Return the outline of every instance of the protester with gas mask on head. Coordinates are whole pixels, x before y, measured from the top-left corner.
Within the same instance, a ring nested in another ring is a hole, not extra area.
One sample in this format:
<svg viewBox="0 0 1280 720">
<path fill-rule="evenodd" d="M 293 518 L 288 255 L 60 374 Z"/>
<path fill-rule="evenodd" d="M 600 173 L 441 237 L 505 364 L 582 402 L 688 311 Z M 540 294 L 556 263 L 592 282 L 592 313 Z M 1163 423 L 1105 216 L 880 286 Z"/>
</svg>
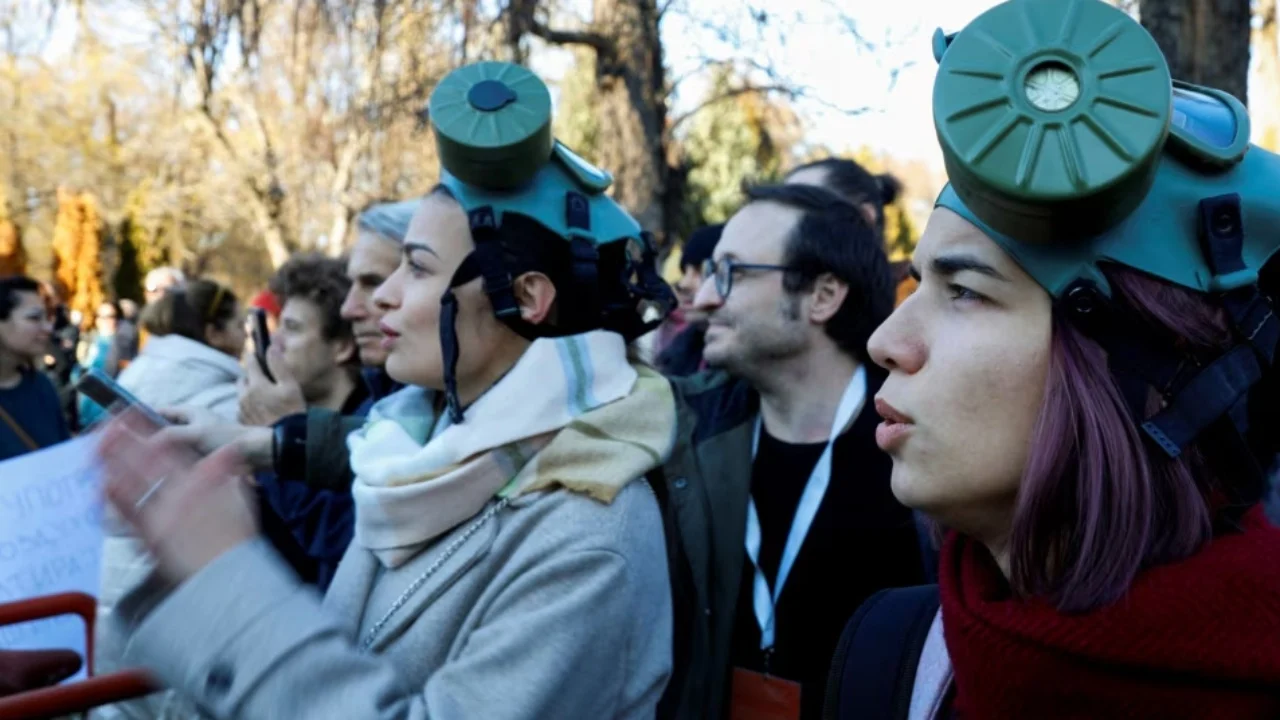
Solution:
<svg viewBox="0 0 1280 720">
<path fill-rule="evenodd" d="M 1223 93 L 1174 81 L 1151 35 L 1124 13 L 1098 0 L 1015 0 L 996 6 L 953 37 L 935 36 L 934 120 L 950 176 L 912 260 L 921 285 L 870 338 L 870 355 L 890 374 L 875 400 L 883 418 L 876 440 L 893 458 L 893 491 L 904 503 L 929 513 L 945 531 L 939 586 L 887 592 L 867 602 L 850 625 L 832 675 L 841 687 L 826 711 L 836 718 L 1274 718 L 1280 716 L 1280 533 L 1266 522 L 1258 505 L 1280 437 L 1275 359 L 1280 326 L 1257 272 L 1280 246 L 1280 157 L 1248 144 L 1250 122 L 1241 103 Z"/>
<path fill-rule="evenodd" d="M 636 222 L 604 193 L 611 179 L 550 138 L 550 93 L 537 77 L 516 65 L 484 63 L 455 70 L 433 92 L 430 114 L 442 160 L 442 185 L 421 201 L 398 268 L 377 290 L 389 374 L 410 386 L 374 405 L 367 423 L 350 440 L 356 510 L 356 537 L 321 605 L 257 536 L 237 454 L 229 449 L 203 459 L 168 431 L 142 438 L 136 416 L 114 425 L 102 442 L 109 498 L 152 543 L 160 571 L 121 604 L 113 625 L 127 638 L 126 658 L 145 667 L 213 717 L 494 718 L 651 718 L 671 667 L 671 602 L 658 501 L 642 478 L 668 453 L 674 428 L 674 399 L 664 378 L 627 360 L 626 343 L 653 327 L 641 320 L 640 305 L 653 301 L 668 313 L 675 301 L 654 268 L 654 248 Z"/>
</svg>

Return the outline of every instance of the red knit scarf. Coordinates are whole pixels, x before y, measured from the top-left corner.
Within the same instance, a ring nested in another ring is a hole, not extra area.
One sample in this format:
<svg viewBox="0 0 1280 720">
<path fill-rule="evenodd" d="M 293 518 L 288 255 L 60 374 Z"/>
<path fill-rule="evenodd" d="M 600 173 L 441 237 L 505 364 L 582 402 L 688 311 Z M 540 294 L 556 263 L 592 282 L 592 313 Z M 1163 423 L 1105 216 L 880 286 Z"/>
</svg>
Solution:
<svg viewBox="0 0 1280 720">
<path fill-rule="evenodd" d="M 1012 600 L 1008 585 L 984 545 L 952 533 L 944 546 L 940 581 L 945 638 L 956 678 L 958 715 L 965 720 L 1016 718 L 1161 718 L 1280 719 L 1280 534 L 1257 509 L 1246 516 L 1244 532 L 1221 536 L 1189 560 L 1144 571 L 1124 598 L 1109 606 L 1084 615 L 1063 615 L 1041 600 Z"/>
</svg>

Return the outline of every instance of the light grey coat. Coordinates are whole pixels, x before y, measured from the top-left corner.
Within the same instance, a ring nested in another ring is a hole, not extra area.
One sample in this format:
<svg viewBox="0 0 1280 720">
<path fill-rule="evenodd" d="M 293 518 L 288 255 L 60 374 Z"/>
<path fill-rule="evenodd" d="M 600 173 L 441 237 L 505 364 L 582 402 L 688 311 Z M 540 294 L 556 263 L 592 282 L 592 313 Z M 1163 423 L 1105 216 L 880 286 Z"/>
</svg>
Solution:
<svg viewBox="0 0 1280 720">
<path fill-rule="evenodd" d="M 314 590 L 304 586 L 261 539 L 239 545 L 167 595 L 153 578 L 119 604 L 116 621 L 126 638 L 126 661 L 148 668 L 212 717 L 276 720 L 474 719 L 478 720 L 652 718 L 671 671 L 672 612 L 663 533 L 657 500 L 644 480 L 630 483 L 609 506 L 563 489 L 521 496 L 486 522 L 466 521 L 398 569 L 384 571 L 374 555 L 352 543 L 322 604 Z M 368 652 L 361 649 L 372 627 L 385 619 Z M 408 598 L 396 612 L 387 613 L 402 595 Z M 411 586 L 438 563 L 418 589 Z"/>
</svg>

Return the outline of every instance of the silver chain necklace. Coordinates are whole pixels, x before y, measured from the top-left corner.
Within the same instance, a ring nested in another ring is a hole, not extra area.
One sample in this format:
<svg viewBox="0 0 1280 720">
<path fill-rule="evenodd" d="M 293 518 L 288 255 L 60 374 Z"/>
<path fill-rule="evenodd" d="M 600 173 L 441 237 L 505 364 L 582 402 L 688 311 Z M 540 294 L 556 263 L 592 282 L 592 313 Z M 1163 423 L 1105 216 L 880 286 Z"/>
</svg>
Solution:
<svg viewBox="0 0 1280 720">
<path fill-rule="evenodd" d="M 397 611 L 439 570 L 441 566 L 459 550 L 465 542 L 498 513 L 511 503 L 511 497 L 503 497 L 466 528 L 421 575 L 417 577 L 397 599 L 378 622 L 374 624 L 366 634 L 362 644 L 362 650 L 368 651 L 381 631 Z"/>
</svg>

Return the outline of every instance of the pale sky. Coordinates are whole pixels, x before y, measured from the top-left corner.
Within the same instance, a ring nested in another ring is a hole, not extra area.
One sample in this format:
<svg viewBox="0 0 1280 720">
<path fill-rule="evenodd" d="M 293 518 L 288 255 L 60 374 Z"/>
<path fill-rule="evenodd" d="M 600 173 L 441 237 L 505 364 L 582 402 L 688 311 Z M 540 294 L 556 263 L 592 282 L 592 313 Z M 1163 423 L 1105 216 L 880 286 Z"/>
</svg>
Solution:
<svg viewBox="0 0 1280 720">
<path fill-rule="evenodd" d="M 950 33 L 958 30 L 983 12 L 999 3 L 994 0 L 791 0 L 784 3 L 766 0 L 755 4 L 766 9 L 785 8 L 816 16 L 831 15 L 833 6 L 856 20 L 861 36 L 874 43 L 889 37 L 894 41 L 891 48 L 871 54 L 861 53 L 853 39 L 836 23 L 814 24 L 798 28 L 783 48 L 774 44 L 777 60 L 790 78 L 800 80 L 813 89 L 814 94 L 841 108 L 872 107 L 873 111 L 855 117 L 813 102 L 800 101 L 796 107 L 808 127 L 810 140 L 838 149 L 867 145 L 903 159 L 925 159 L 942 167 L 931 120 L 931 95 L 936 66 L 929 41 L 936 27 Z M 694 61 L 680 49 L 694 45 L 679 41 L 696 32 L 678 15 L 665 19 L 664 40 L 673 77 L 678 75 Z M 700 13 L 709 11 L 731 17 L 742 5 L 741 0 L 686 0 Z M 902 72 L 892 90 L 888 90 L 888 69 L 912 63 Z"/>
<path fill-rule="evenodd" d="M 936 27 L 953 33 L 999 2 L 991 0 L 674 0 L 675 9 L 663 21 L 663 39 L 669 78 L 683 77 L 699 65 L 703 56 L 722 58 L 732 56 L 769 57 L 788 81 L 800 81 L 827 104 L 800 99 L 795 107 L 806 127 L 806 140 L 836 149 L 853 149 L 866 145 L 901 159 L 921 159 L 941 168 L 941 159 L 932 127 L 931 100 L 936 64 L 932 56 L 930 39 Z M 753 25 L 747 21 L 747 7 L 762 9 L 783 20 L 769 22 L 769 28 L 789 27 L 785 44 L 773 33 L 761 38 L 751 37 Z M 690 21 L 690 16 L 708 19 L 748 35 L 747 52 L 720 42 L 712 31 Z M 695 79 L 683 83 L 672 103 L 673 117 L 703 99 L 706 88 Z M 834 18 L 840 13 L 855 20 L 864 38 L 879 43 L 890 37 L 892 44 L 873 53 L 864 52 Z M 534 68 L 553 82 L 563 69 L 566 53 L 551 53 L 535 57 Z M 74 22 L 62 22 L 47 50 L 56 55 L 74 34 Z M 591 0 L 564 0 L 564 5 L 583 18 L 590 15 Z M 827 105 L 849 108 L 868 106 L 873 110 L 854 117 Z M 906 66 L 890 91 L 888 69 Z M 798 23 L 794 16 L 802 16 L 808 22 Z M 21 4 L 45 0 L 15 0 Z M 506 0 L 485 0 L 487 5 Z"/>
<path fill-rule="evenodd" d="M 959 29 L 998 0 L 754 0 L 676 0 L 688 13 L 670 12 L 662 24 L 669 78 L 681 77 L 697 66 L 703 53 L 722 58 L 741 53 L 717 41 L 714 33 L 689 21 L 690 16 L 713 19 L 723 26 L 727 20 L 740 19 L 743 31 L 751 34 L 744 8 L 749 5 L 786 18 L 770 27 L 790 27 L 785 45 L 774 35 L 755 39 L 749 50 L 769 55 L 788 80 L 801 82 L 829 104 L 844 108 L 868 106 L 874 110 L 855 117 L 820 103 L 800 100 L 795 107 L 806 127 L 806 140 L 838 149 L 853 149 L 866 144 L 902 158 L 920 158 L 942 165 L 933 137 L 929 109 L 935 67 L 929 39 L 939 25 L 949 32 Z M 863 36 L 876 43 L 892 37 L 892 47 L 873 53 L 860 52 L 854 40 L 835 22 L 825 22 L 840 12 L 855 19 Z M 74 37 L 75 23 L 69 13 L 63 12 L 46 49 L 46 59 L 65 53 Z M 673 115 L 701 100 L 706 88 L 694 78 L 682 85 L 672 107 Z M 552 80 L 563 68 L 564 55 L 536 58 L 534 67 Z M 908 64 L 892 90 L 888 90 L 888 69 Z M 590 0 L 568 0 L 583 17 L 589 17 Z M 122 30 L 121 9 L 114 10 L 116 26 Z M 798 25 L 793 16 L 802 14 L 808 22 Z M 17 0 L 21 4 L 42 0 Z"/>
</svg>

